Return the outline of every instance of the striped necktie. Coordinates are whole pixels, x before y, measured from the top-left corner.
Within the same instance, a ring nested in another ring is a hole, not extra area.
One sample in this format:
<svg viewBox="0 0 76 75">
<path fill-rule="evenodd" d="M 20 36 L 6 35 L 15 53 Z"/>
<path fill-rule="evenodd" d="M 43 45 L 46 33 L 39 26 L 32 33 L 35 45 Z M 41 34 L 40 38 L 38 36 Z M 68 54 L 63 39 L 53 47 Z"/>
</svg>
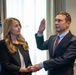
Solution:
<svg viewBox="0 0 76 75">
<path fill-rule="evenodd" d="M 53 49 L 53 54 L 56 48 L 59 43 L 60 37 L 58 36 L 55 41 Z"/>
</svg>

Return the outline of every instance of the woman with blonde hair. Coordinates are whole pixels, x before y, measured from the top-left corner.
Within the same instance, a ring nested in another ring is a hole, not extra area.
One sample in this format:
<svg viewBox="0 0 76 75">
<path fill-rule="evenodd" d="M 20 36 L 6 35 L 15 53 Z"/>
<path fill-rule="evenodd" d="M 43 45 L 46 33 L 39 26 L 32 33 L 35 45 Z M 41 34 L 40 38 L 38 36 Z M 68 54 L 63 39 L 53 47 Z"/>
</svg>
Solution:
<svg viewBox="0 0 76 75">
<path fill-rule="evenodd" d="M 15 18 L 7 18 L 6 20 L 5 18 L 4 25 L 4 32 L 3 30 L 4 34 L 4 39 L 0 41 L 0 56 L 2 68 L 2 75 L 31 75 L 32 71 L 31 73 L 31 70 L 29 70 L 28 66 L 31 66 L 32 65 L 31 62 L 28 49 L 28 45 L 24 38 L 23 37 L 20 32 L 21 30 L 21 24 L 19 20 Z"/>
</svg>

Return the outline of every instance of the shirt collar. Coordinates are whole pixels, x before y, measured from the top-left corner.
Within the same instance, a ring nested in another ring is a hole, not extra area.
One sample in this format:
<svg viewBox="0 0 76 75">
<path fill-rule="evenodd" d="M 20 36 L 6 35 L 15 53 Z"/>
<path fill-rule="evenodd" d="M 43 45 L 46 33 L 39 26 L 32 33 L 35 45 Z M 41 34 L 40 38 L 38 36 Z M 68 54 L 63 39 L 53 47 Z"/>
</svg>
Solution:
<svg viewBox="0 0 76 75">
<path fill-rule="evenodd" d="M 60 35 L 58 34 L 59 37 L 62 38 L 67 34 L 69 33 L 69 30 L 67 30 L 67 31 Z"/>
</svg>

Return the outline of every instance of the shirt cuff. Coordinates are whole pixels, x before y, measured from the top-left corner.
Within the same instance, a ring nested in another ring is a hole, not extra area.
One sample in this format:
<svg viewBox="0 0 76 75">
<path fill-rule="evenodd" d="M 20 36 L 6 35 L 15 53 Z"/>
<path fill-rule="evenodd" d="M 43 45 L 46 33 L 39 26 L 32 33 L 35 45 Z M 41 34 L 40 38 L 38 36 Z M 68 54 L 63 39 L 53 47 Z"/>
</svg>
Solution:
<svg viewBox="0 0 76 75">
<path fill-rule="evenodd" d="M 44 68 L 43 62 L 41 62 L 40 65 L 41 68 Z"/>
<path fill-rule="evenodd" d="M 38 38 L 39 37 L 43 36 L 43 34 L 37 33 Z"/>
</svg>

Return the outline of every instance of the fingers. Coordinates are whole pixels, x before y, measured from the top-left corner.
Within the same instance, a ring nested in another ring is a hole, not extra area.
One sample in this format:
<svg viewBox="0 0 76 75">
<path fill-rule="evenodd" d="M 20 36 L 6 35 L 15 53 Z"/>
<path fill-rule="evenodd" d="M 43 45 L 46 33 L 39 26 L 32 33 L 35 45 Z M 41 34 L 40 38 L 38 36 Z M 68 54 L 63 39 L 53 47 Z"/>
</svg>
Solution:
<svg viewBox="0 0 76 75">
<path fill-rule="evenodd" d="M 37 65 L 29 66 L 26 68 L 20 68 L 20 72 L 35 72 L 40 70 L 41 69 L 40 64 L 35 64 Z"/>
<path fill-rule="evenodd" d="M 37 65 L 31 66 L 31 71 L 34 72 L 39 71 L 41 69 L 40 64 L 35 64 Z"/>
<path fill-rule="evenodd" d="M 40 24 L 38 32 L 42 34 L 45 29 L 45 19 L 43 19 Z"/>
<path fill-rule="evenodd" d="M 20 72 L 31 72 L 31 70 L 30 66 L 27 68 L 20 68 Z"/>
<path fill-rule="evenodd" d="M 45 25 L 45 20 L 44 18 L 41 22 L 41 25 Z"/>
</svg>

